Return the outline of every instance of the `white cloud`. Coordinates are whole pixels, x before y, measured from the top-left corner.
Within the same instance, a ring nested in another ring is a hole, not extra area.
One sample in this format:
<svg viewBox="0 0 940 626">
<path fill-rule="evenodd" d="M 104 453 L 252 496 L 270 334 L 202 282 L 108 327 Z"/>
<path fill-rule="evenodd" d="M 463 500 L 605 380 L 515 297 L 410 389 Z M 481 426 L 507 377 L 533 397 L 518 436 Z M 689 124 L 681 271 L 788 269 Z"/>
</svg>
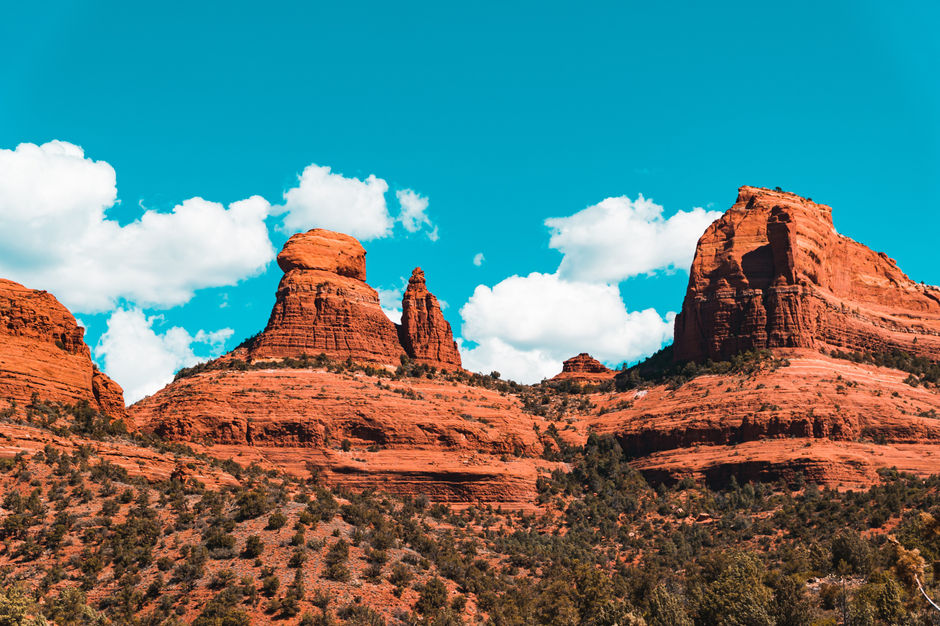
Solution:
<svg viewBox="0 0 940 626">
<path fill-rule="evenodd" d="M 527 383 L 533 383 L 552 376 L 561 370 L 560 361 L 541 349 L 521 350 L 510 345 L 495 336 L 484 340 L 474 348 L 468 347 L 460 337 L 457 340 L 463 366 L 466 370 L 488 374 L 494 371 L 499 372 L 502 378 Z"/>
<path fill-rule="evenodd" d="M 472 261 L 475 266 L 480 267 L 484 261 L 486 259 L 485 258 L 482 252 L 480 252 L 475 255 L 474 254 L 473 261 Z"/>
<path fill-rule="evenodd" d="M 199 288 L 231 285 L 263 270 L 274 255 L 265 224 L 270 205 L 257 196 L 225 206 L 198 198 L 188 199 L 168 213 L 146 210 L 138 220 L 124 226 L 106 217 L 106 210 L 116 203 L 116 175 L 109 163 L 87 159 L 80 147 L 56 140 L 42 145 L 21 144 L 14 150 L 0 150 L 0 275 L 16 280 L 29 287 L 49 290 L 74 311 L 97 312 L 111 309 L 122 298 L 143 306 L 170 307 L 187 302 Z"/>
<path fill-rule="evenodd" d="M 396 190 L 396 196 L 401 207 L 401 211 L 398 219 L 408 233 L 415 233 L 424 227 L 428 227 L 427 235 L 431 241 L 437 241 L 439 237 L 437 227 L 433 225 L 427 214 L 429 200 L 410 189 Z"/>
<path fill-rule="evenodd" d="M 720 216 L 721 212 L 695 208 L 690 211 L 680 211 L 665 220 L 663 216 L 663 207 L 640 195 L 636 201 L 623 197 L 608 198 L 571 216 L 547 219 L 545 223 L 552 231 L 549 245 L 565 254 L 557 271 L 563 278 L 591 282 L 615 283 L 640 274 L 648 274 L 661 270 L 679 269 L 687 270 L 691 265 L 697 241 L 709 224 Z"/>
<path fill-rule="evenodd" d="M 396 324 L 401 324 L 402 309 L 401 308 L 404 289 L 407 282 L 403 279 L 403 287 L 383 288 L 377 289 L 381 307 L 384 313 Z"/>
<path fill-rule="evenodd" d="M 480 285 L 460 311 L 463 320 L 462 339 L 476 343 L 477 347 L 462 352 L 468 367 L 487 372 L 494 369 L 520 382 L 536 382 L 559 371 L 563 360 L 585 350 L 602 361 L 616 362 L 633 360 L 657 350 L 672 334 L 672 313 L 663 318 L 653 309 L 628 312 L 616 286 L 564 280 L 557 274 L 534 273 L 524 276 L 512 276 L 491 287 Z"/>
<path fill-rule="evenodd" d="M 209 332 L 200 329 L 194 337 L 183 328 L 174 326 L 159 335 L 152 326 L 160 320 L 160 316 L 146 316 L 139 308 L 114 310 L 107 323 L 107 329 L 100 339 L 95 351 L 96 356 L 103 359 L 105 372 L 123 386 L 126 403 L 130 404 L 157 391 L 173 380 L 174 373 L 182 367 L 191 366 L 209 357 L 217 356 L 223 352 L 225 342 L 234 332 L 227 328 Z M 202 355 L 198 357 L 194 350 L 194 345 L 199 345 Z"/>
<path fill-rule="evenodd" d="M 298 186 L 284 192 L 285 203 L 279 210 L 286 213 L 282 227 L 289 232 L 304 231 L 314 228 L 324 228 L 348 234 L 361 240 L 380 238 L 392 234 L 393 221 L 389 213 L 385 197 L 388 187 L 386 181 L 371 174 L 365 181 L 354 178 L 349 178 L 337 173 L 332 173 L 330 167 L 311 164 L 300 174 Z"/>
</svg>

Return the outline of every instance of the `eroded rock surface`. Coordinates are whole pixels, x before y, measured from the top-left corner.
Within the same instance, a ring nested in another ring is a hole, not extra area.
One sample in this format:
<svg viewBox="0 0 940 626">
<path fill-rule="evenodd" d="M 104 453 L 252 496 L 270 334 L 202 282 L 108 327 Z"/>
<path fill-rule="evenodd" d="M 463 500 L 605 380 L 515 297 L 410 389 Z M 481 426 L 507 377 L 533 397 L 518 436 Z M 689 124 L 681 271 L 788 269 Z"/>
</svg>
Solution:
<svg viewBox="0 0 940 626">
<path fill-rule="evenodd" d="M 520 504 L 534 500 L 537 469 L 554 467 L 538 459 L 543 447 L 535 431 L 545 432 L 549 424 L 545 419 L 523 411 L 519 399 L 490 390 L 440 380 L 406 379 L 398 381 L 366 375 L 311 369 L 265 369 L 245 371 L 211 371 L 180 379 L 159 392 L 130 407 L 142 427 L 168 438 L 202 444 L 214 455 L 247 463 L 255 461 L 304 475 L 314 466 L 331 483 L 360 488 L 369 486 L 406 495 L 426 494 L 436 499 L 456 502 L 485 501 Z"/>
<path fill-rule="evenodd" d="M 553 377 L 552 380 L 570 380 L 578 382 L 599 382 L 613 378 L 616 372 L 608 368 L 600 362 L 587 353 L 581 353 L 564 361 L 562 372 Z"/>
<path fill-rule="evenodd" d="M 266 328 L 232 356 L 247 360 L 324 355 L 335 359 L 371 362 L 391 366 L 399 366 L 402 356 L 407 355 L 422 363 L 445 368 L 459 368 L 461 362 L 449 323 L 444 319 L 437 300 L 427 289 L 423 273 L 419 267 L 415 269 L 403 298 L 402 326 L 396 326 L 382 311 L 377 292 L 366 283 L 365 249 L 351 236 L 319 229 L 291 236 L 278 257 L 278 264 L 285 273 L 278 287 L 275 303 Z"/>
<path fill-rule="evenodd" d="M 594 398 L 600 409 L 590 420 L 596 431 L 617 436 L 633 465 L 653 479 L 676 480 L 684 476 L 703 477 L 718 483 L 734 474 L 739 480 L 793 478 L 801 470 L 813 481 L 856 488 L 877 480 L 877 468 L 890 467 L 923 475 L 940 472 L 940 395 L 937 390 L 905 383 L 906 373 L 892 369 L 837 359 L 804 348 L 778 351 L 790 364 L 782 367 L 770 368 L 746 375 L 703 375 L 679 386 L 662 385 Z"/>
<path fill-rule="evenodd" d="M 71 313 L 48 292 L 29 289 L 12 281 L 0 279 L 0 400 L 4 401 L 0 408 L 7 409 L 7 402 L 13 401 L 20 407 L 27 405 L 35 392 L 41 400 L 71 403 L 85 401 L 114 418 L 126 418 L 122 388 L 96 368 L 91 359 L 89 348 L 84 341 L 84 329 L 80 327 Z"/>
<path fill-rule="evenodd" d="M 675 320 L 675 355 L 678 360 L 725 360 L 743 350 L 790 347 L 885 352 L 894 348 L 940 360 L 940 289 L 912 281 L 898 268 L 894 260 L 835 232 L 831 208 L 790 193 L 743 186 L 734 205 L 708 228 L 699 241 L 682 310 Z"/>
<path fill-rule="evenodd" d="M 402 300 L 402 315 L 399 333 L 402 346 L 408 355 L 419 362 L 439 366 L 460 368 L 461 359 L 449 324 L 443 316 L 437 298 L 427 290 L 424 272 L 419 268 L 415 268 L 411 276 Z"/>
</svg>

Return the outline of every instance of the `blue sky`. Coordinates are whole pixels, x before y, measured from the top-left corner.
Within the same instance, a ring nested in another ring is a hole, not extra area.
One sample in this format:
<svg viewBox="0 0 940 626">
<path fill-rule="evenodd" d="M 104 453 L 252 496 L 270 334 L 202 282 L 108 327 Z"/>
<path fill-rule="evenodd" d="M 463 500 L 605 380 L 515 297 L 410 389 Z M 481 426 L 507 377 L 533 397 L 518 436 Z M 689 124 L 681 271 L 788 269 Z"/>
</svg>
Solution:
<svg viewBox="0 0 940 626">
<path fill-rule="evenodd" d="M 85 150 L 81 162 L 104 161 L 116 174 L 116 202 L 92 184 L 86 171 L 30 169 L 36 181 L 0 197 L 0 269 L 5 276 L 41 289 L 59 285 L 81 259 L 98 255 L 73 281 L 82 292 L 62 298 L 88 328 L 87 340 L 102 365 L 137 396 L 165 379 L 168 369 L 232 346 L 265 325 L 280 273 L 251 229 L 232 225 L 230 204 L 254 196 L 277 208 L 307 166 L 330 167 L 335 183 L 372 176 L 386 184 L 387 236 L 367 238 L 369 284 L 391 293 L 420 264 L 474 367 L 502 369 L 519 378 L 537 379 L 578 344 L 613 362 L 637 358 L 664 340 L 669 311 L 679 310 L 687 276 L 679 253 L 660 253 L 672 214 L 725 210 L 742 184 L 782 187 L 833 206 L 838 231 L 891 255 L 913 279 L 940 284 L 934 253 L 940 195 L 940 44 L 934 33 L 940 12 L 926 3 L 792 3 L 785 9 L 748 3 L 621 3 L 577 5 L 515 2 L 448 6 L 440 3 L 188 3 L 50 2 L 37 9 L 25 3 L 0 8 L 0 147 L 10 152 L 22 143 L 68 142 Z M 62 191 L 51 203 L 87 197 L 90 204 L 46 211 L 103 212 L 112 234 L 149 211 L 167 214 L 192 197 L 222 205 L 193 207 L 192 227 L 221 220 L 245 236 L 246 255 L 206 246 L 219 262 L 200 265 L 197 240 L 172 241 L 177 222 L 124 232 L 125 246 L 70 245 L 68 219 L 42 232 L 31 217 L 45 188 Z M 590 206 L 593 212 L 560 224 L 572 260 L 612 253 L 598 238 L 573 234 L 604 212 L 626 219 L 619 251 L 650 248 L 647 260 L 623 259 L 619 270 L 602 277 L 566 260 L 570 272 L 558 272 L 563 256 L 544 220 L 574 216 Z M 303 226 L 332 207 L 314 192 L 297 210 L 274 209 L 260 218 L 274 250 L 288 237 L 283 221 Z M 427 200 L 426 219 L 411 233 L 400 220 L 397 193 L 408 190 Z M 108 282 L 153 280 L 151 293 L 131 287 L 106 295 Z M 111 280 L 129 250 L 139 251 L 135 273 Z M 167 279 L 183 262 L 213 278 Z M 40 240 L 71 266 L 58 268 L 34 250 Z M 678 240 L 694 248 L 689 226 Z M 97 289 L 108 304 L 89 304 Z"/>
</svg>

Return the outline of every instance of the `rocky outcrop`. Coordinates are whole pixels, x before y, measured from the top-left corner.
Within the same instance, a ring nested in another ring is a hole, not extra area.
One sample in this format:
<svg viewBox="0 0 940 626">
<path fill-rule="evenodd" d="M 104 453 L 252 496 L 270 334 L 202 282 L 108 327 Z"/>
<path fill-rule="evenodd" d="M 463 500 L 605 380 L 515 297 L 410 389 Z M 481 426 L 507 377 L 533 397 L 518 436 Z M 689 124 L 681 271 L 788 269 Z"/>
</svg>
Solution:
<svg viewBox="0 0 940 626">
<path fill-rule="evenodd" d="M 460 368 L 461 361 L 456 342 L 454 341 L 450 325 L 444 318 L 436 297 L 428 291 L 423 270 L 415 267 L 402 300 L 402 315 L 399 335 L 401 343 L 408 356 L 419 362 L 444 367 Z"/>
<path fill-rule="evenodd" d="M 611 379 L 616 375 L 615 371 L 611 370 L 587 353 L 581 353 L 576 356 L 568 359 L 563 362 L 562 372 L 550 379 L 555 381 L 569 380 L 577 382 L 598 382 Z"/>
<path fill-rule="evenodd" d="M 707 229 L 699 241 L 682 310 L 675 320 L 675 358 L 680 361 L 724 360 L 741 351 L 762 348 L 798 348 L 885 352 L 895 348 L 940 361 L 940 289 L 911 281 L 897 266 L 894 260 L 835 232 L 831 208 L 790 193 L 742 186 L 735 204 Z"/>
<path fill-rule="evenodd" d="M 858 487 L 876 480 L 878 467 L 892 467 L 924 475 L 936 473 L 940 462 L 940 394 L 934 389 L 908 385 L 905 372 L 833 358 L 807 349 L 780 349 L 775 352 L 787 358 L 787 366 L 765 368 L 748 374 L 699 376 L 681 385 L 659 385 L 592 400 L 599 406 L 598 414 L 588 418 L 594 431 L 616 435 L 633 465 L 653 480 L 674 480 L 687 476 L 726 480 L 733 473 L 739 480 L 793 478 L 798 471 L 806 471 L 807 478 L 828 484 Z"/>
<path fill-rule="evenodd" d="M 14 402 L 22 408 L 29 402 L 35 392 L 41 400 L 74 403 L 85 401 L 114 418 L 126 418 L 122 389 L 104 374 L 98 371 L 91 359 L 89 348 L 83 340 L 84 332 L 70 312 L 48 292 L 32 290 L 12 281 L 0 279 L 0 399 Z"/>
<path fill-rule="evenodd" d="M 361 488 L 370 487 L 405 495 L 423 494 L 438 500 L 457 502 L 486 501 L 517 504 L 535 499 L 538 468 L 554 468 L 540 459 L 543 447 L 536 433 L 546 431 L 550 424 L 545 418 L 525 412 L 517 398 L 491 390 L 438 379 L 410 378 L 392 381 L 360 372 L 354 375 L 315 369 L 271 369 L 210 371 L 183 378 L 129 408 L 143 428 L 170 439 L 202 444 L 210 454 L 246 464 L 256 462 L 304 476 L 315 467 L 330 484 Z"/>
<path fill-rule="evenodd" d="M 315 230 L 291 237 L 277 259 L 284 274 L 266 330 L 203 372 L 181 377 L 162 390 L 130 407 L 141 428 L 169 439 L 204 445 L 208 453 L 246 463 L 257 462 L 308 477 L 311 468 L 332 484 L 360 489 L 371 487 L 406 495 L 423 494 L 438 500 L 456 502 L 487 501 L 518 504 L 534 501 L 539 470 L 557 467 L 540 459 L 544 448 L 538 434 L 550 428 L 545 418 L 525 411 L 518 397 L 465 384 L 459 375 L 460 355 L 437 299 L 428 291 L 422 269 L 414 269 L 402 302 L 402 324 L 397 328 L 382 312 L 376 292 L 365 283 L 365 250 L 354 238 L 327 231 Z M 319 367 L 286 367 L 293 364 L 264 362 L 324 353 L 335 361 L 349 360 L 398 366 L 402 355 L 446 371 L 420 378 L 378 376 L 382 369 Z M 226 367 L 226 359 L 252 362 L 254 367 Z"/>
<path fill-rule="evenodd" d="M 706 230 L 698 242 L 682 312 L 676 318 L 673 351 L 675 361 L 725 361 L 744 350 L 769 349 L 775 358 L 738 368 L 712 368 L 727 374 L 698 376 L 687 382 L 675 375 L 669 384 L 653 385 L 603 401 L 591 424 L 597 431 L 616 435 L 633 464 L 653 480 L 674 480 L 689 475 L 720 483 L 735 474 L 739 480 L 793 478 L 800 472 L 809 479 L 834 485 L 861 487 L 878 479 L 876 469 L 889 466 L 923 475 L 937 472 L 940 435 L 940 394 L 935 385 L 913 383 L 906 372 L 833 358 L 833 350 L 880 352 L 898 350 L 940 361 L 940 290 L 910 280 L 886 254 L 878 253 L 834 231 L 831 208 L 786 192 L 742 186 L 735 204 Z M 672 374 L 695 375 L 696 367 L 684 365 Z"/>
<path fill-rule="evenodd" d="M 382 311 L 377 292 L 366 283 L 365 251 L 359 242 L 350 236 L 315 228 L 309 232 L 292 235 L 278 256 L 278 264 L 285 273 L 278 287 L 275 303 L 265 330 L 248 343 L 247 350 L 249 359 L 325 354 L 334 358 L 367 361 L 397 366 L 404 351 L 399 343 L 396 327 Z"/>
<path fill-rule="evenodd" d="M 397 367 L 405 354 L 421 363 L 451 369 L 460 368 L 461 362 L 449 323 L 444 319 L 437 299 L 427 289 L 423 272 L 419 267 L 414 270 L 402 302 L 402 325 L 396 326 L 382 311 L 377 292 L 366 283 L 365 249 L 351 236 L 320 229 L 291 236 L 277 258 L 279 266 L 285 273 L 278 287 L 275 301 L 266 329 L 230 356 L 248 360 L 323 355 L 336 359 L 372 362 Z"/>
</svg>

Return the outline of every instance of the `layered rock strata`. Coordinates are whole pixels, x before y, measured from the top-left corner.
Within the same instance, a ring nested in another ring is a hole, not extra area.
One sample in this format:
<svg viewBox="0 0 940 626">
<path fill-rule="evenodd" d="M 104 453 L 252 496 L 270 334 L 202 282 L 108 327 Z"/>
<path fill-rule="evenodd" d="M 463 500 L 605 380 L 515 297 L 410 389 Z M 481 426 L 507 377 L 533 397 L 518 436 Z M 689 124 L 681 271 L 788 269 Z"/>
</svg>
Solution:
<svg viewBox="0 0 940 626">
<path fill-rule="evenodd" d="M 681 313 L 675 319 L 675 359 L 682 361 L 724 360 L 741 351 L 762 348 L 799 348 L 883 352 L 898 349 L 940 361 L 940 289 L 912 281 L 898 268 L 894 260 L 835 232 L 831 208 L 790 193 L 742 186 L 735 204 L 708 228 L 699 240 Z"/>
<path fill-rule="evenodd" d="M 70 403 L 85 401 L 114 418 L 126 418 L 122 388 L 97 369 L 91 359 L 90 350 L 83 340 L 84 332 L 71 313 L 48 292 L 29 289 L 12 281 L 0 279 L 0 399 L 15 402 L 20 408 L 29 403 L 34 393 L 42 400 Z"/>
<path fill-rule="evenodd" d="M 130 408 L 143 428 L 171 439 L 203 444 L 209 453 L 247 463 L 255 461 L 306 476 L 313 467 L 331 483 L 359 488 L 372 487 L 407 495 L 425 494 L 435 499 L 457 502 L 480 500 L 519 504 L 534 500 L 537 469 L 554 467 L 539 460 L 543 447 L 536 433 L 545 432 L 550 424 L 543 418 L 523 411 L 519 399 L 490 390 L 439 380 L 415 379 L 392 380 L 362 374 L 337 373 L 323 370 L 279 368 L 243 371 L 227 370 L 206 372 L 180 379 Z"/>
<path fill-rule="evenodd" d="M 676 317 L 674 354 L 677 361 L 727 360 L 742 351 L 767 348 L 779 359 L 738 374 L 700 376 L 682 384 L 656 385 L 596 402 L 602 409 L 591 420 L 596 430 L 616 435 L 634 465 L 656 481 L 695 475 L 720 483 L 735 474 L 740 480 L 794 478 L 800 473 L 820 483 L 858 487 L 877 481 L 877 469 L 891 467 L 924 475 L 940 472 L 940 391 L 932 382 L 922 385 L 901 371 L 832 358 L 832 350 L 882 352 L 898 350 L 940 361 L 940 289 L 911 281 L 887 255 L 872 250 L 834 231 L 831 208 L 790 193 L 743 186 L 734 205 L 708 228 L 698 242 L 682 312 Z"/>
<path fill-rule="evenodd" d="M 461 368 L 461 359 L 449 323 L 444 319 L 437 298 L 428 291 L 423 270 L 415 267 L 402 300 L 402 315 L 399 335 L 402 346 L 409 356 L 419 362 L 451 368 Z"/>
<path fill-rule="evenodd" d="M 248 359 L 297 357 L 303 354 L 314 355 L 322 353 L 334 358 L 370 361 L 396 365 L 404 352 L 400 346 L 396 328 L 381 309 L 377 292 L 366 283 L 365 251 L 359 242 L 350 236 L 319 229 L 292 235 L 277 258 L 280 268 L 285 272 L 276 292 L 276 301 L 265 330 L 248 343 Z"/>
<path fill-rule="evenodd" d="M 396 367 L 406 355 L 422 363 L 445 368 L 460 368 L 461 362 L 449 323 L 444 318 L 437 300 L 427 289 L 423 272 L 419 267 L 414 270 L 402 302 L 402 324 L 398 327 L 386 316 L 381 307 L 377 292 L 366 283 L 366 252 L 360 243 L 351 236 L 320 229 L 291 236 L 276 259 L 284 275 L 278 287 L 275 303 L 266 328 L 232 356 L 252 360 L 324 354 L 335 359 L 373 362 Z"/>
<path fill-rule="evenodd" d="M 591 398 L 598 407 L 597 415 L 586 418 L 598 433 L 616 435 L 632 464 L 652 480 L 674 481 L 686 476 L 706 479 L 719 485 L 734 475 L 740 480 L 796 479 L 797 473 L 817 482 L 846 487 L 860 487 L 878 480 L 877 469 L 891 467 L 922 475 L 940 472 L 940 393 L 935 389 L 908 385 L 906 372 L 833 358 L 807 349 L 781 349 L 776 351 L 787 358 L 788 366 L 761 370 L 747 375 L 703 375 L 679 386 L 665 385 Z"/>
</svg>

